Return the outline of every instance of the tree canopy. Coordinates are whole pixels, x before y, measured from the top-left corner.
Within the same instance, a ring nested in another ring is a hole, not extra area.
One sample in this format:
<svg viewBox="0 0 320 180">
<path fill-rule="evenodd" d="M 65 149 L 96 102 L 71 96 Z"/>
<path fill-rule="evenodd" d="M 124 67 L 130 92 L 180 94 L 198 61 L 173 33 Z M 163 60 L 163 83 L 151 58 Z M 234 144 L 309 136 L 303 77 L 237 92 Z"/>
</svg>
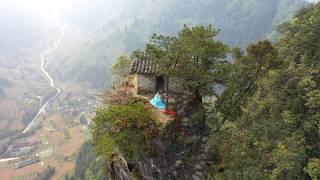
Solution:
<svg viewBox="0 0 320 180">
<path fill-rule="evenodd" d="M 193 94 L 201 98 L 205 95 L 215 95 L 217 100 L 204 103 L 206 126 L 201 135 L 205 134 L 209 137 L 207 141 L 209 153 L 212 157 L 212 161 L 206 171 L 207 179 L 319 179 L 320 141 L 320 68 L 320 35 L 320 3 L 299 13 L 295 18 L 279 27 L 284 36 L 275 44 L 265 40 L 249 45 L 244 53 L 240 48 L 229 49 L 226 45 L 214 39 L 219 31 L 210 26 L 185 27 L 175 36 L 166 36 L 154 34 L 144 50 L 138 50 L 133 53 L 132 58 L 141 58 L 146 57 L 159 64 L 159 74 L 171 77 L 179 77 Z M 93 135 L 97 152 L 101 155 L 109 154 L 111 148 L 117 147 L 132 163 L 147 150 L 153 133 L 157 132 L 155 120 L 150 110 L 141 103 L 131 98 L 124 98 L 124 102 L 111 103 L 108 108 L 99 110 L 94 120 L 95 124 Z M 224 90 L 221 95 L 216 95 L 213 90 L 214 84 L 220 84 L 224 86 Z M 232 61 L 226 61 L 228 52 L 232 52 Z"/>
<path fill-rule="evenodd" d="M 294 19 L 278 27 L 284 35 L 276 45 L 265 42 L 259 42 L 255 45 L 249 46 L 245 55 L 235 53 L 236 60 L 234 65 L 237 65 L 232 72 L 240 72 L 237 76 L 233 76 L 227 85 L 227 89 L 216 103 L 216 113 L 221 113 L 220 119 L 225 120 L 219 132 L 212 135 L 214 142 L 223 144 L 231 139 L 231 147 L 227 151 L 221 146 L 218 150 L 223 152 L 225 172 L 216 174 L 215 178 L 229 177 L 229 178 L 256 179 L 301 179 L 309 177 L 319 179 L 317 164 L 320 156 L 319 121 L 319 91 L 320 87 L 319 70 L 319 59 L 318 54 L 320 47 L 318 34 L 320 25 L 319 16 L 320 5 L 318 4 L 306 10 L 301 11 Z M 239 97 L 243 88 L 247 89 L 251 86 L 251 92 L 246 96 Z M 243 100 L 238 107 L 232 104 L 237 96 Z M 222 138 L 216 141 L 217 136 Z"/>
<path fill-rule="evenodd" d="M 221 77 L 221 71 L 227 63 L 226 58 L 228 51 L 228 46 L 219 41 L 215 40 L 215 36 L 220 32 L 210 25 L 208 27 L 202 26 L 189 27 L 185 26 L 178 34 L 177 36 L 166 36 L 154 34 L 151 39 L 151 43 L 147 44 L 145 50 L 138 50 L 133 53 L 134 58 L 144 58 L 140 56 L 145 56 L 159 65 L 159 74 L 171 77 L 179 77 L 180 80 L 184 82 L 189 91 L 194 92 L 202 90 L 211 89 L 214 84 L 220 81 L 224 77 Z M 205 91 L 203 91 L 204 95 Z"/>
</svg>

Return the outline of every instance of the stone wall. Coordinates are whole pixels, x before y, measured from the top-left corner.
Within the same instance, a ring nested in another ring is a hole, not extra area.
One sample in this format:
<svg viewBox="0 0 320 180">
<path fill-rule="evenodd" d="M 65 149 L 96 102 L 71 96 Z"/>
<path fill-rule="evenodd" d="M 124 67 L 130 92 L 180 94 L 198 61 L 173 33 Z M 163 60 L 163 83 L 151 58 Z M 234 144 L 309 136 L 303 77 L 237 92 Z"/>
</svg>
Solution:
<svg viewBox="0 0 320 180">
<path fill-rule="evenodd" d="M 181 79 L 177 78 L 173 78 L 175 77 L 169 79 L 169 92 L 175 93 L 179 93 L 183 92 L 184 88 L 183 87 L 183 83 Z M 167 85 L 165 82 L 165 88 L 166 90 L 166 85 Z M 166 83 L 166 80 L 165 81 Z"/>
<path fill-rule="evenodd" d="M 156 89 L 156 81 L 157 77 L 154 75 L 136 74 L 134 78 L 135 85 L 136 91 L 137 94 L 154 93 L 155 93 Z M 169 92 L 172 93 L 179 93 L 183 92 L 184 88 L 183 87 L 183 81 L 178 78 L 170 78 L 169 81 Z M 168 79 L 164 78 L 164 91 L 166 91 L 167 87 L 167 80 Z"/>
<path fill-rule="evenodd" d="M 138 94 L 149 93 L 154 93 L 156 90 L 156 77 L 155 75 L 151 75 L 137 74 L 137 79 L 136 77 L 137 83 L 137 92 Z"/>
</svg>

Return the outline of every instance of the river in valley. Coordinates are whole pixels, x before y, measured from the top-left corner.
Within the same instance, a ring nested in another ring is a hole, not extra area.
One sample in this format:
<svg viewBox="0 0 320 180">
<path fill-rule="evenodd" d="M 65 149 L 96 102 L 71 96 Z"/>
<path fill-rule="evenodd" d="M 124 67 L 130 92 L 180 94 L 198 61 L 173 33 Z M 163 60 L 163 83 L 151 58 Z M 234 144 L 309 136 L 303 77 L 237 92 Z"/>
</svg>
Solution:
<svg viewBox="0 0 320 180">
<path fill-rule="evenodd" d="M 57 25 L 59 28 L 59 29 L 61 32 L 58 38 L 54 43 L 53 47 L 51 47 L 48 49 L 39 54 L 41 61 L 41 69 L 49 83 L 52 88 L 55 88 L 55 91 L 57 91 L 44 102 L 42 104 L 34 118 L 32 120 L 26 127 L 23 132 L 24 133 L 25 133 L 31 130 L 36 127 L 37 123 L 37 121 L 40 115 L 45 113 L 47 111 L 45 110 L 49 103 L 58 97 L 61 91 L 61 89 L 55 85 L 55 83 L 52 77 L 49 73 L 47 68 L 48 62 L 45 58 L 45 56 L 50 54 L 58 48 L 59 44 L 62 40 L 64 38 L 65 32 L 64 28 L 63 27 L 60 23 L 57 23 Z M 44 98 L 39 96 L 40 100 Z"/>
</svg>

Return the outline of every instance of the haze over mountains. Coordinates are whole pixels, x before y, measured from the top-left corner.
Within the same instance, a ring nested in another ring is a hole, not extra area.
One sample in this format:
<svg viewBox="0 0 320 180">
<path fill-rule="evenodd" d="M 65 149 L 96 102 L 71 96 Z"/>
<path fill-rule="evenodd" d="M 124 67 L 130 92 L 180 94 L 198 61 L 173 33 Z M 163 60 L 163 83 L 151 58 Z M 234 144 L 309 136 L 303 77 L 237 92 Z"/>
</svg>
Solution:
<svg viewBox="0 0 320 180">
<path fill-rule="evenodd" d="M 41 23 L 39 19 L 35 14 L 31 14 L 31 12 L 22 9 L 18 10 L 2 8 L 0 6 L 0 26 L 2 27 L 0 35 L 0 48 L 2 52 L 1 54 L 2 58 L 3 56 L 15 53 L 15 51 L 20 51 L 24 48 L 33 47 L 40 41 L 41 27 Z M 15 23 L 11 22 L 14 21 Z"/>
<path fill-rule="evenodd" d="M 1 28 L 0 33 L 0 101 L 0 138 L 10 135 L 10 133 L 15 133 L 23 129 L 26 123 L 27 123 L 32 119 L 38 108 L 39 102 L 38 96 L 42 95 L 46 96 L 46 94 L 51 92 L 47 83 L 41 72 L 39 64 L 39 53 L 43 47 L 46 47 L 47 43 L 50 44 L 51 38 L 55 36 L 56 29 L 55 25 L 42 21 L 41 17 L 40 17 L 29 9 L 22 7 L 18 7 L 0 6 L 0 24 Z M 2 140 L 0 143 L 0 149 L 2 149 Z"/>
<path fill-rule="evenodd" d="M 267 37 L 279 23 L 289 19 L 296 11 L 308 3 L 304 0 L 228 0 L 205 0 L 201 1 L 191 0 L 139 0 L 137 1 L 122 1 L 114 8 L 109 9 L 110 6 L 100 6 L 101 1 L 99 1 L 89 8 L 95 11 L 90 11 L 90 15 L 85 18 L 77 15 L 87 11 L 87 9 L 80 6 L 71 17 L 79 17 L 78 20 L 72 21 L 70 17 L 67 22 L 77 22 L 70 24 L 72 28 L 76 25 L 76 29 L 70 29 L 66 39 L 58 55 L 62 61 L 56 61 L 54 70 L 60 79 L 83 82 L 92 87 L 99 88 L 104 88 L 111 85 L 109 79 L 104 77 L 110 77 L 109 69 L 117 56 L 141 47 L 143 43 L 147 42 L 152 33 L 159 33 L 169 35 L 175 34 L 184 24 L 191 26 L 200 24 L 205 25 L 211 24 L 222 31 L 218 38 L 229 45 L 244 47 L 251 42 Z M 112 16 L 102 15 L 107 12 L 111 12 Z M 73 47 L 66 52 L 64 51 L 68 47 Z M 107 5 L 109 1 L 104 1 Z"/>
</svg>

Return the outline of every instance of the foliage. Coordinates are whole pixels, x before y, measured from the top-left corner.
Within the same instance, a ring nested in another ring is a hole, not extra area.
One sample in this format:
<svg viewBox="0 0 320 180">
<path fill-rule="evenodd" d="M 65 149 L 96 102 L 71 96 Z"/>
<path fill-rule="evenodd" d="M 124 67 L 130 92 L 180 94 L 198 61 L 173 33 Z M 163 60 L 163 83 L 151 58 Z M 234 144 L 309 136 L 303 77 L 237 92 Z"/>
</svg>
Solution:
<svg viewBox="0 0 320 180">
<path fill-rule="evenodd" d="M 55 171 L 55 167 L 48 166 L 43 172 L 37 174 L 36 180 L 45 180 L 49 179 L 54 175 Z"/>
<path fill-rule="evenodd" d="M 151 43 L 147 44 L 144 53 L 142 50 L 138 50 L 133 53 L 133 56 L 139 58 L 145 54 L 150 59 L 159 65 L 159 74 L 171 77 L 177 77 L 184 82 L 191 92 L 195 92 L 198 96 L 201 90 L 203 96 L 207 89 L 212 89 L 212 85 L 221 78 L 220 71 L 226 62 L 224 60 L 228 51 L 228 47 L 219 41 L 214 40 L 215 37 L 219 32 L 210 25 L 208 27 L 202 26 L 189 27 L 185 26 L 178 34 L 178 36 L 166 36 L 154 34 L 151 39 Z"/>
<path fill-rule="evenodd" d="M 77 157 L 76 162 L 75 172 L 73 176 L 67 178 L 72 179 L 77 179 L 81 180 L 88 179 L 97 179 L 101 180 L 106 179 L 105 173 L 103 170 L 103 163 L 101 159 L 102 158 L 97 158 L 93 152 L 93 150 L 92 141 L 88 141 L 83 144 Z"/>
<path fill-rule="evenodd" d="M 313 180 L 319 180 L 320 178 L 320 159 L 317 159 L 313 158 L 309 160 L 308 166 L 304 169 L 310 176 Z"/>
<path fill-rule="evenodd" d="M 275 46 L 265 41 L 249 46 L 246 53 L 242 54 L 239 50 L 235 50 L 234 60 L 224 93 L 218 99 L 215 104 L 212 117 L 212 124 L 222 124 L 211 135 L 224 141 L 219 148 L 225 163 L 219 166 L 224 166 L 224 171 L 217 174 L 218 165 L 214 166 L 215 170 L 210 170 L 218 177 L 225 177 L 245 179 L 304 179 L 308 178 L 303 170 L 309 173 L 312 178 L 317 177 L 317 160 L 320 156 L 319 115 L 319 90 L 320 86 L 319 69 L 319 59 L 318 54 L 320 46 L 318 36 L 320 24 L 319 18 L 320 4 L 303 11 L 289 22 L 280 27 L 284 35 Z M 229 139 L 231 143 L 230 148 L 224 148 Z"/>
<path fill-rule="evenodd" d="M 123 75 L 127 75 L 129 73 L 129 69 L 131 61 L 131 59 L 126 56 L 120 56 L 113 65 L 112 67 L 112 71 L 114 74 Z"/>
<path fill-rule="evenodd" d="M 137 102 L 133 103 L 124 105 L 120 104 L 109 105 L 108 107 L 102 108 L 97 110 L 97 114 L 93 119 L 94 123 L 94 127 L 92 129 L 93 141 L 96 153 L 100 156 L 106 158 L 110 158 L 112 154 L 118 151 L 124 154 L 125 158 L 130 162 L 134 161 L 142 154 L 147 154 L 150 150 L 150 144 L 151 140 L 157 131 L 156 120 L 151 110 L 146 108 L 141 102 Z"/>
<path fill-rule="evenodd" d="M 224 83 L 226 89 L 222 95 L 222 96 L 218 98 L 216 103 L 215 110 L 222 118 L 218 119 L 214 122 L 216 125 L 216 130 L 219 130 L 226 120 L 233 121 L 237 120 L 243 111 L 242 107 L 246 105 L 250 99 L 251 96 L 256 92 L 258 88 L 258 84 L 261 80 L 266 75 L 280 63 L 277 60 L 277 53 L 275 49 L 269 41 L 262 41 L 255 44 L 250 45 L 247 49 L 247 55 L 241 55 L 237 51 L 235 57 L 238 59 L 235 59 L 234 63 L 229 65 L 228 70 L 228 79 Z"/>
<path fill-rule="evenodd" d="M 208 178 L 221 179 L 298 179 L 319 178 L 320 136 L 319 125 L 320 113 L 320 93 L 319 58 L 320 4 L 316 4 L 309 9 L 301 12 L 291 21 L 282 25 L 281 30 L 283 37 L 275 44 L 265 40 L 249 45 L 245 53 L 238 48 L 232 49 L 233 55 L 232 64 L 223 61 L 229 49 L 224 44 L 213 39 L 217 35 L 218 31 L 211 27 L 198 26 L 191 28 L 186 26 L 175 36 L 154 35 L 144 50 L 134 51 L 133 56 L 138 58 L 146 55 L 159 64 L 161 74 L 168 76 L 179 76 L 196 96 L 215 95 L 212 91 L 213 85 L 220 84 L 224 86 L 224 90 L 221 96 L 216 96 L 216 101 L 208 106 L 206 114 L 207 125 L 206 129 L 210 134 L 209 148 L 212 155 L 212 166 L 207 169 Z M 98 111 L 95 121 L 97 126 L 93 133 L 96 140 L 96 150 L 102 154 L 109 154 L 115 151 L 111 147 L 117 147 L 132 163 L 148 149 L 148 142 L 154 133 L 152 123 L 152 114 L 141 114 L 145 107 L 135 100 L 129 98 L 123 102 L 112 104 L 107 108 Z M 149 119 L 149 124 L 145 125 L 146 119 Z M 171 138 L 179 138 L 177 135 Z M 139 126 L 142 122 L 143 126 Z"/>
</svg>

